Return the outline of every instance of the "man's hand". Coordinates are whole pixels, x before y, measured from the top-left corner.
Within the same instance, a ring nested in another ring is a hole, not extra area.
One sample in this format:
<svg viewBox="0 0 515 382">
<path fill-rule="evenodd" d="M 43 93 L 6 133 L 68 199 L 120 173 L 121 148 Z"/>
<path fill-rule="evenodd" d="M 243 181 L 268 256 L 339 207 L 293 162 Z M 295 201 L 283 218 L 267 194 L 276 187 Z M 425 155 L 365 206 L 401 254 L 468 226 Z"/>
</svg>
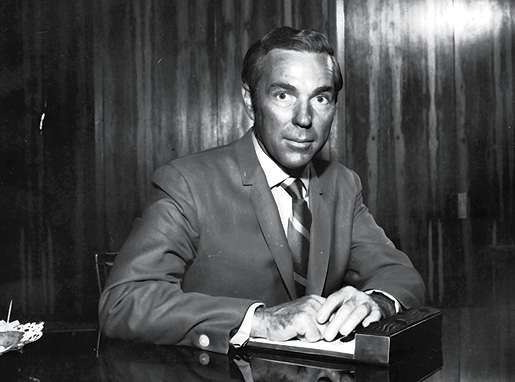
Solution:
<svg viewBox="0 0 515 382">
<path fill-rule="evenodd" d="M 283 341 L 296 337 L 309 342 L 314 342 L 320 340 L 323 336 L 326 325 L 326 323 L 319 324 L 316 319 L 318 311 L 325 302 L 325 298 L 314 295 L 303 297 L 297 300 L 268 308 L 261 307 L 256 310 L 254 316 L 252 323 L 251 336 L 266 338 L 270 340 Z"/>
<path fill-rule="evenodd" d="M 318 324 L 325 328 L 323 334 L 323 338 L 328 341 L 332 341 L 336 336 L 339 333 L 345 336 L 349 334 L 355 327 L 361 323 L 365 327 L 371 323 L 381 320 L 381 311 L 377 303 L 368 295 L 350 286 L 347 286 L 330 295 L 322 305 L 318 311 L 316 318 Z"/>
</svg>

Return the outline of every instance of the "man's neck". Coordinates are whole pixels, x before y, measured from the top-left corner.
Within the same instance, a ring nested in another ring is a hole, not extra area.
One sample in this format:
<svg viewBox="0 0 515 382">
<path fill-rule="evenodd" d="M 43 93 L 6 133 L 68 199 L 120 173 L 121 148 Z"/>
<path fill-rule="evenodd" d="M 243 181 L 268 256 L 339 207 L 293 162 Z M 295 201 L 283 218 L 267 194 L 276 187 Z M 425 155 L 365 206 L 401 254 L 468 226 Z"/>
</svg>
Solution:
<svg viewBox="0 0 515 382">
<path fill-rule="evenodd" d="M 252 132 L 252 137 L 253 145 L 257 155 L 259 163 L 265 174 L 269 187 L 272 188 L 277 186 L 290 176 L 295 176 L 286 171 L 281 167 L 269 156 L 265 152 L 254 134 Z M 306 189 L 309 193 L 309 181 L 311 174 L 311 166 L 307 165 L 303 173 L 298 176 L 302 181 Z"/>
<path fill-rule="evenodd" d="M 253 134 L 259 146 L 266 155 L 285 173 L 292 177 L 299 178 L 300 178 L 305 174 L 306 166 L 294 169 L 287 168 L 283 166 L 278 162 L 275 159 L 268 151 L 258 135 L 253 130 Z"/>
</svg>

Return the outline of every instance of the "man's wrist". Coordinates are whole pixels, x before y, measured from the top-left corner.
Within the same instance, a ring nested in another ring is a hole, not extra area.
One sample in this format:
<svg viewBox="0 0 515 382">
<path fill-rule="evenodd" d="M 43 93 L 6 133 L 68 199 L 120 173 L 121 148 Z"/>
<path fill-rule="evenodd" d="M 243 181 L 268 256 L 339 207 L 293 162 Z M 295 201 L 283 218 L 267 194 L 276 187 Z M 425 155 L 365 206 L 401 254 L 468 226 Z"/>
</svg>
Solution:
<svg viewBox="0 0 515 382">
<path fill-rule="evenodd" d="M 394 301 L 393 301 L 389 298 L 383 294 L 378 292 L 373 292 L 369 294 L 370 296 L 379 307 L 383 319 L 391 316 L 395 314 L 396 314 L 396 310 Z"/>
<path fill-rule="evenodd" d="M 259 306 L 255 311 L 253 316 L 250 334 L 250 337 L 267 338 L 267 330 L 264 317 L 264 306 Z"/>
<path fill-rule="evenodd" d="M 251 335 L 251 331 L 252 323 L 256 308 L 257 309 L 264 304 L 259 302 L 258 302 L 252 304 L 248 309 L 242 322 L 236 333 L 231 335 L 230 344 L 237 348 L 245 345 Z"/>
</svg>

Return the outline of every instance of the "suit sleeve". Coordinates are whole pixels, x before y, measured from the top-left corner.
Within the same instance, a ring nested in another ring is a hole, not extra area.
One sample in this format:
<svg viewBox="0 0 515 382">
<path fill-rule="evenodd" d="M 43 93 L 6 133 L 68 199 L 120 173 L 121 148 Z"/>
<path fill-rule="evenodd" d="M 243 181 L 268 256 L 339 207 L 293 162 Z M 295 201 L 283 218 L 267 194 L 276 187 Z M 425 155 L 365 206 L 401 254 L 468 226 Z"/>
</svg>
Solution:
<svg viewBox="0 0 515 382">
<path fill-rule="evenodd" d="M 254 301 L 225 297 L 215 297 L 197 293 L 185 293 L 181 288 L 181 281 L 188 267 L 195 259 L 198 230 L 197 209 L 193 195 L 185 179 L 177 169 L 170 164 L 156 171 L 153 178 L 154 186 L 152 201 L 145 210 L 141 218 L 137 219 L 128 238 L 122 247 L 109 276 L 107 284 L 99 302 L 99 317 L 102 330 L 107 336 L 125 339 L 164 344 L 186 345 L 220 353 L 228 353 L 231 332 L 238 328 L 248 308 Z"/>
<path fill-rule="evenodd" d="M 381 227 L 379 227 L 363 202 L 361 182 L 357 174 L 353 173 L 357 188 L 354 211 L 352 238 L 348 268 L 345 278 L 346 284 L 352 285 L 361 290 L 377 290 L 385 292 L 396 298 L 404 308 L 418 307 L 425 303 L 425 287 L 421 277 L 406 254 L 397 249 Z"/>
</svg>

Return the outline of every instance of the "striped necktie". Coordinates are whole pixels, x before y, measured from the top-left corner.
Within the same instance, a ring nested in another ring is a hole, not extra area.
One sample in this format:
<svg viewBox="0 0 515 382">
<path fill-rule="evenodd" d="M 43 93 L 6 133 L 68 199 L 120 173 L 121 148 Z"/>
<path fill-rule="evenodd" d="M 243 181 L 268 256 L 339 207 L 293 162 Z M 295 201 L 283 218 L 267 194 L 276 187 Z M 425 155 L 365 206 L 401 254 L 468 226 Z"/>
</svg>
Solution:
<svg viewBox="0 0 515 382">
<path fill-rule="evenodd" d="M 288 228 L 287 237 L 293 257 L 293 262 L 294 278 L 296 285 L 298 297 L 303 296 L 305 293 L 308 264 L 310 237 L 310 231 L 312 219 L 311 213 L 306 201 L 302 195 L 302 190 L 303 186 L 302 181 L 298 178 L 291 177 L 282 182 L 281 185 L 288 193 L 292 198 L 292 214 L 288 222 Z"/>
</svg>

